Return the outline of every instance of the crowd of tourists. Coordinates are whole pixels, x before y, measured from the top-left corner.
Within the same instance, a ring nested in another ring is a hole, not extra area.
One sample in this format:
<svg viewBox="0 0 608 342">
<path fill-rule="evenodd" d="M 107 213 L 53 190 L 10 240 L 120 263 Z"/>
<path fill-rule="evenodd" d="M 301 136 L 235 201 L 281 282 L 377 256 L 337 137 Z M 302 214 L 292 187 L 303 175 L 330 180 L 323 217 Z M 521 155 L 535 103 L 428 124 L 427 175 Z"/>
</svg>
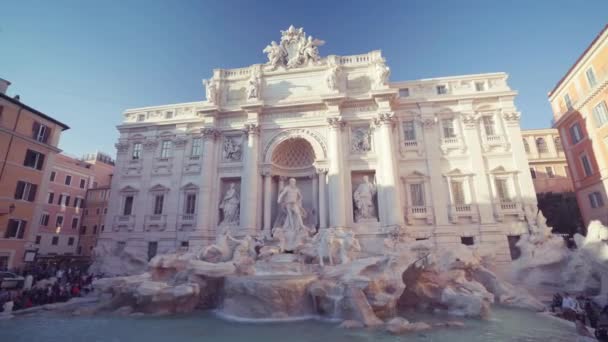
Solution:
<svg viewBox="0 0 608 342">
<path fill-rule="evenodd" d="M 555 293 L 551 306 L 551 311 L 568 320 L 575 322 L 579 335 L 591 337 L 591 333 L 587 330 L 587 325 L 596 330 L 594 334 L 598 341 L 604 342 L 608 342 L 608 304 L 600 309 L 588 298 L 583 296 L 574 296 L 566 292 L 564 293 Z"/>
<path fill-rule="evenodd" d="M 89 274 L 81 268 L 75 267 L 49 267 L 45 268 L 35 268 L 22 272 L 22 276 L 24 277 L 23 286 L 16 288 L 12 288 L 0 289 L 0 312 L 2 312 L 5 302 L 13 302 L 12 309 L 13 311 L 51 303 L 64 302 L 74 297 L 78 297 L 88 294 L 92 289 L 93 275 Z"/>
</svg>

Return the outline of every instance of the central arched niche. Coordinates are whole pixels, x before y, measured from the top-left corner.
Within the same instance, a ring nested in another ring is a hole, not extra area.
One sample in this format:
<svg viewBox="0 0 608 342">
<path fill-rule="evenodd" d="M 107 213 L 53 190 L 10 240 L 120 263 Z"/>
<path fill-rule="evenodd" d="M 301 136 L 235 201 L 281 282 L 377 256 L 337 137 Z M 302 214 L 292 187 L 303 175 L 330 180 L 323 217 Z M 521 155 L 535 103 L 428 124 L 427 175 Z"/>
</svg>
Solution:
<svg viewBox="0 0 608 342">
<path fill-rule="evenodd" d="M 315 197 L 317 193 L 313 188 L 313 178 L 315 175 L 315 170 L 314 165 L 316 158 L 315 152 L 311 143 L 302 137 L 294 137 L 283 140 L 272 150 L 271 160 L 273 175 L 278 177 L 273 177 L 272 206 L 272 226 L 281 225 L 284 218 L 280 205 L 277 202 L 277 197 L 283 186 L 288 185 L 288 178 L 295 178 L 303 198 L 302 204 L 307 213 L 304 223 L 310 227 L 316 227 L 318 211 Z"/>
</svg>

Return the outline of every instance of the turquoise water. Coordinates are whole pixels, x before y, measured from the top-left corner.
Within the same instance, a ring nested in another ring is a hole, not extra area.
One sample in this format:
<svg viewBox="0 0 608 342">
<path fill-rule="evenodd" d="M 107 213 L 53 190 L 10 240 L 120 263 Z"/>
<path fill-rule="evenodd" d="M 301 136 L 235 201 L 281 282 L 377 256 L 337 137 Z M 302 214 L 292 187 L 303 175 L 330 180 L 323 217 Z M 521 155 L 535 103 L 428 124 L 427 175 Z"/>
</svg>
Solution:
<svg viewBox="0 0 608 342">
<path fill-rule="evenodd" d="M 531 312 L 500 308 L 495 308 L 491 319 L 486 321 L 474 320 L 465 320 L 466 328 L 436 328 L 430 331 L 394 336 L 379 330 L 350 330 L 338 328 L 337 324 L 314 320 L 286 323 L 237 323 L 223 320 L 208 312 L 168 317 L 147 317 L 129 318 L 109 316 L 76 317 L 53 314 L 45 314 L 0 321 L 0 341 L 15 342 L 69 342 L 73 341 L 98 342 L 138 342 L 241 341 L 255 342 L 260 341 L 310 342 L 315 341 L 331 342 L 386 341 L 447 341 L 451 342 L 500 341 L 511 341 L 530 342 L 537 341 L 566 342 L 576 341 L 575 329 L 563 323 Z M 403 315 L 412 321 L 422 320 L 427 322 L 436 321 L 453 320 L 454 317 L 415 314 L 417 315 Z"/>
</svg>

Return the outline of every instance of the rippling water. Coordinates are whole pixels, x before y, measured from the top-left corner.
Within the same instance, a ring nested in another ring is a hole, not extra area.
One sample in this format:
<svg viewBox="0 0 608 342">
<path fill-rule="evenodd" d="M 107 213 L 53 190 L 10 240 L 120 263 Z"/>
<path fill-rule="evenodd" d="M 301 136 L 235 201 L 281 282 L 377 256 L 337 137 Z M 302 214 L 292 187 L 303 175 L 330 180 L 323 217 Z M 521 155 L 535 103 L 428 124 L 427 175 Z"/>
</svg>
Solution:
<svg viewBox="0 0 608 342">
<path fill-rule="evenodd" d="M 53 341 L 64 342 L 76 341 L 95 342 L 126 342 L 137 341 L 154 342 L 211 341 L 218 342 L 229 341 L 268 342 L 273 341 L 296 342 L 313 341 L 336 342 L 347 341 L 351 342 L 366 341 L 447 341 L 452 342 L 497 341 L 533 341 L 572 342 L 577 340 L 574 328 L 562 322 L 531 312 L 500 308 L 495 308 L 491 319 L 486 321 L 474 320 L 465 320 L 466 328 L 438 328 L 424 332 L 393 336 L 381 330 L 350 330 L 338 328 L 337 324 L 313 320 L 299 322 L 254 324 L 238 323 L 222 320 L 207 311 L 182 316 L 125 318 L 112 316 L 75 317 L 52 314 L 45 314 L 0 321 L 0 342 L 49 342 Z M 455 319 L 452 317 L 414 314 L 416 315 L 403 315 L 411 321 L 438 322 Z"/>
</svg>

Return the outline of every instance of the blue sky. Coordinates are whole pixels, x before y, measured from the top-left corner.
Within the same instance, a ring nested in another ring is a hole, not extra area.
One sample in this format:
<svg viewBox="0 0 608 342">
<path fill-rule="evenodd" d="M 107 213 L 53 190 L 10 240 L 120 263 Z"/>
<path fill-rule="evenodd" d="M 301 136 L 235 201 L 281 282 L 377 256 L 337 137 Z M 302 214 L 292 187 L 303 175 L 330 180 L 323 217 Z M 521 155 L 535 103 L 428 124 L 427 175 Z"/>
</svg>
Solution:
<svg viewBox="0 0 608 342">
<path fill-rule="evenodd" d="M 364 53 L 376 49 L 382 50 L 392 70 L 391 80 L 404 80 L 465 74 L 503 71 L 509 73 L 511 87 L 519 91 L 517 105 L 522 114 L 522 128 L 540 128 L 550 126 L 551 111 L 545 96 L 608 21 L 608 0 L 536 0 L 492 1 L 488 0 L 436 1 L 210 1 L 162 0 L 54 1 L 0 0 L 0 77 L 12 82 L 9 95 L 20 94 L 23 102 L 72 126 L 63 135 L 60 146 L 65 152 L 76 155 L 97 150 L 114 153 L 114 144 L 118 136 L 115 126 L 121 122 L 121 113 L 128 108 L 201 100 L 205 96 L 200 79 L 210 77 L 212 68 L 235 68 L 266 61 L 262 50 L 270 41 L 279 39 L 281 30 L 292 24 L 303 27 L 307 33 L 327 42 L 320 50 L 322 55 L 334 54 L 343 55 Z"/>
</svg>

